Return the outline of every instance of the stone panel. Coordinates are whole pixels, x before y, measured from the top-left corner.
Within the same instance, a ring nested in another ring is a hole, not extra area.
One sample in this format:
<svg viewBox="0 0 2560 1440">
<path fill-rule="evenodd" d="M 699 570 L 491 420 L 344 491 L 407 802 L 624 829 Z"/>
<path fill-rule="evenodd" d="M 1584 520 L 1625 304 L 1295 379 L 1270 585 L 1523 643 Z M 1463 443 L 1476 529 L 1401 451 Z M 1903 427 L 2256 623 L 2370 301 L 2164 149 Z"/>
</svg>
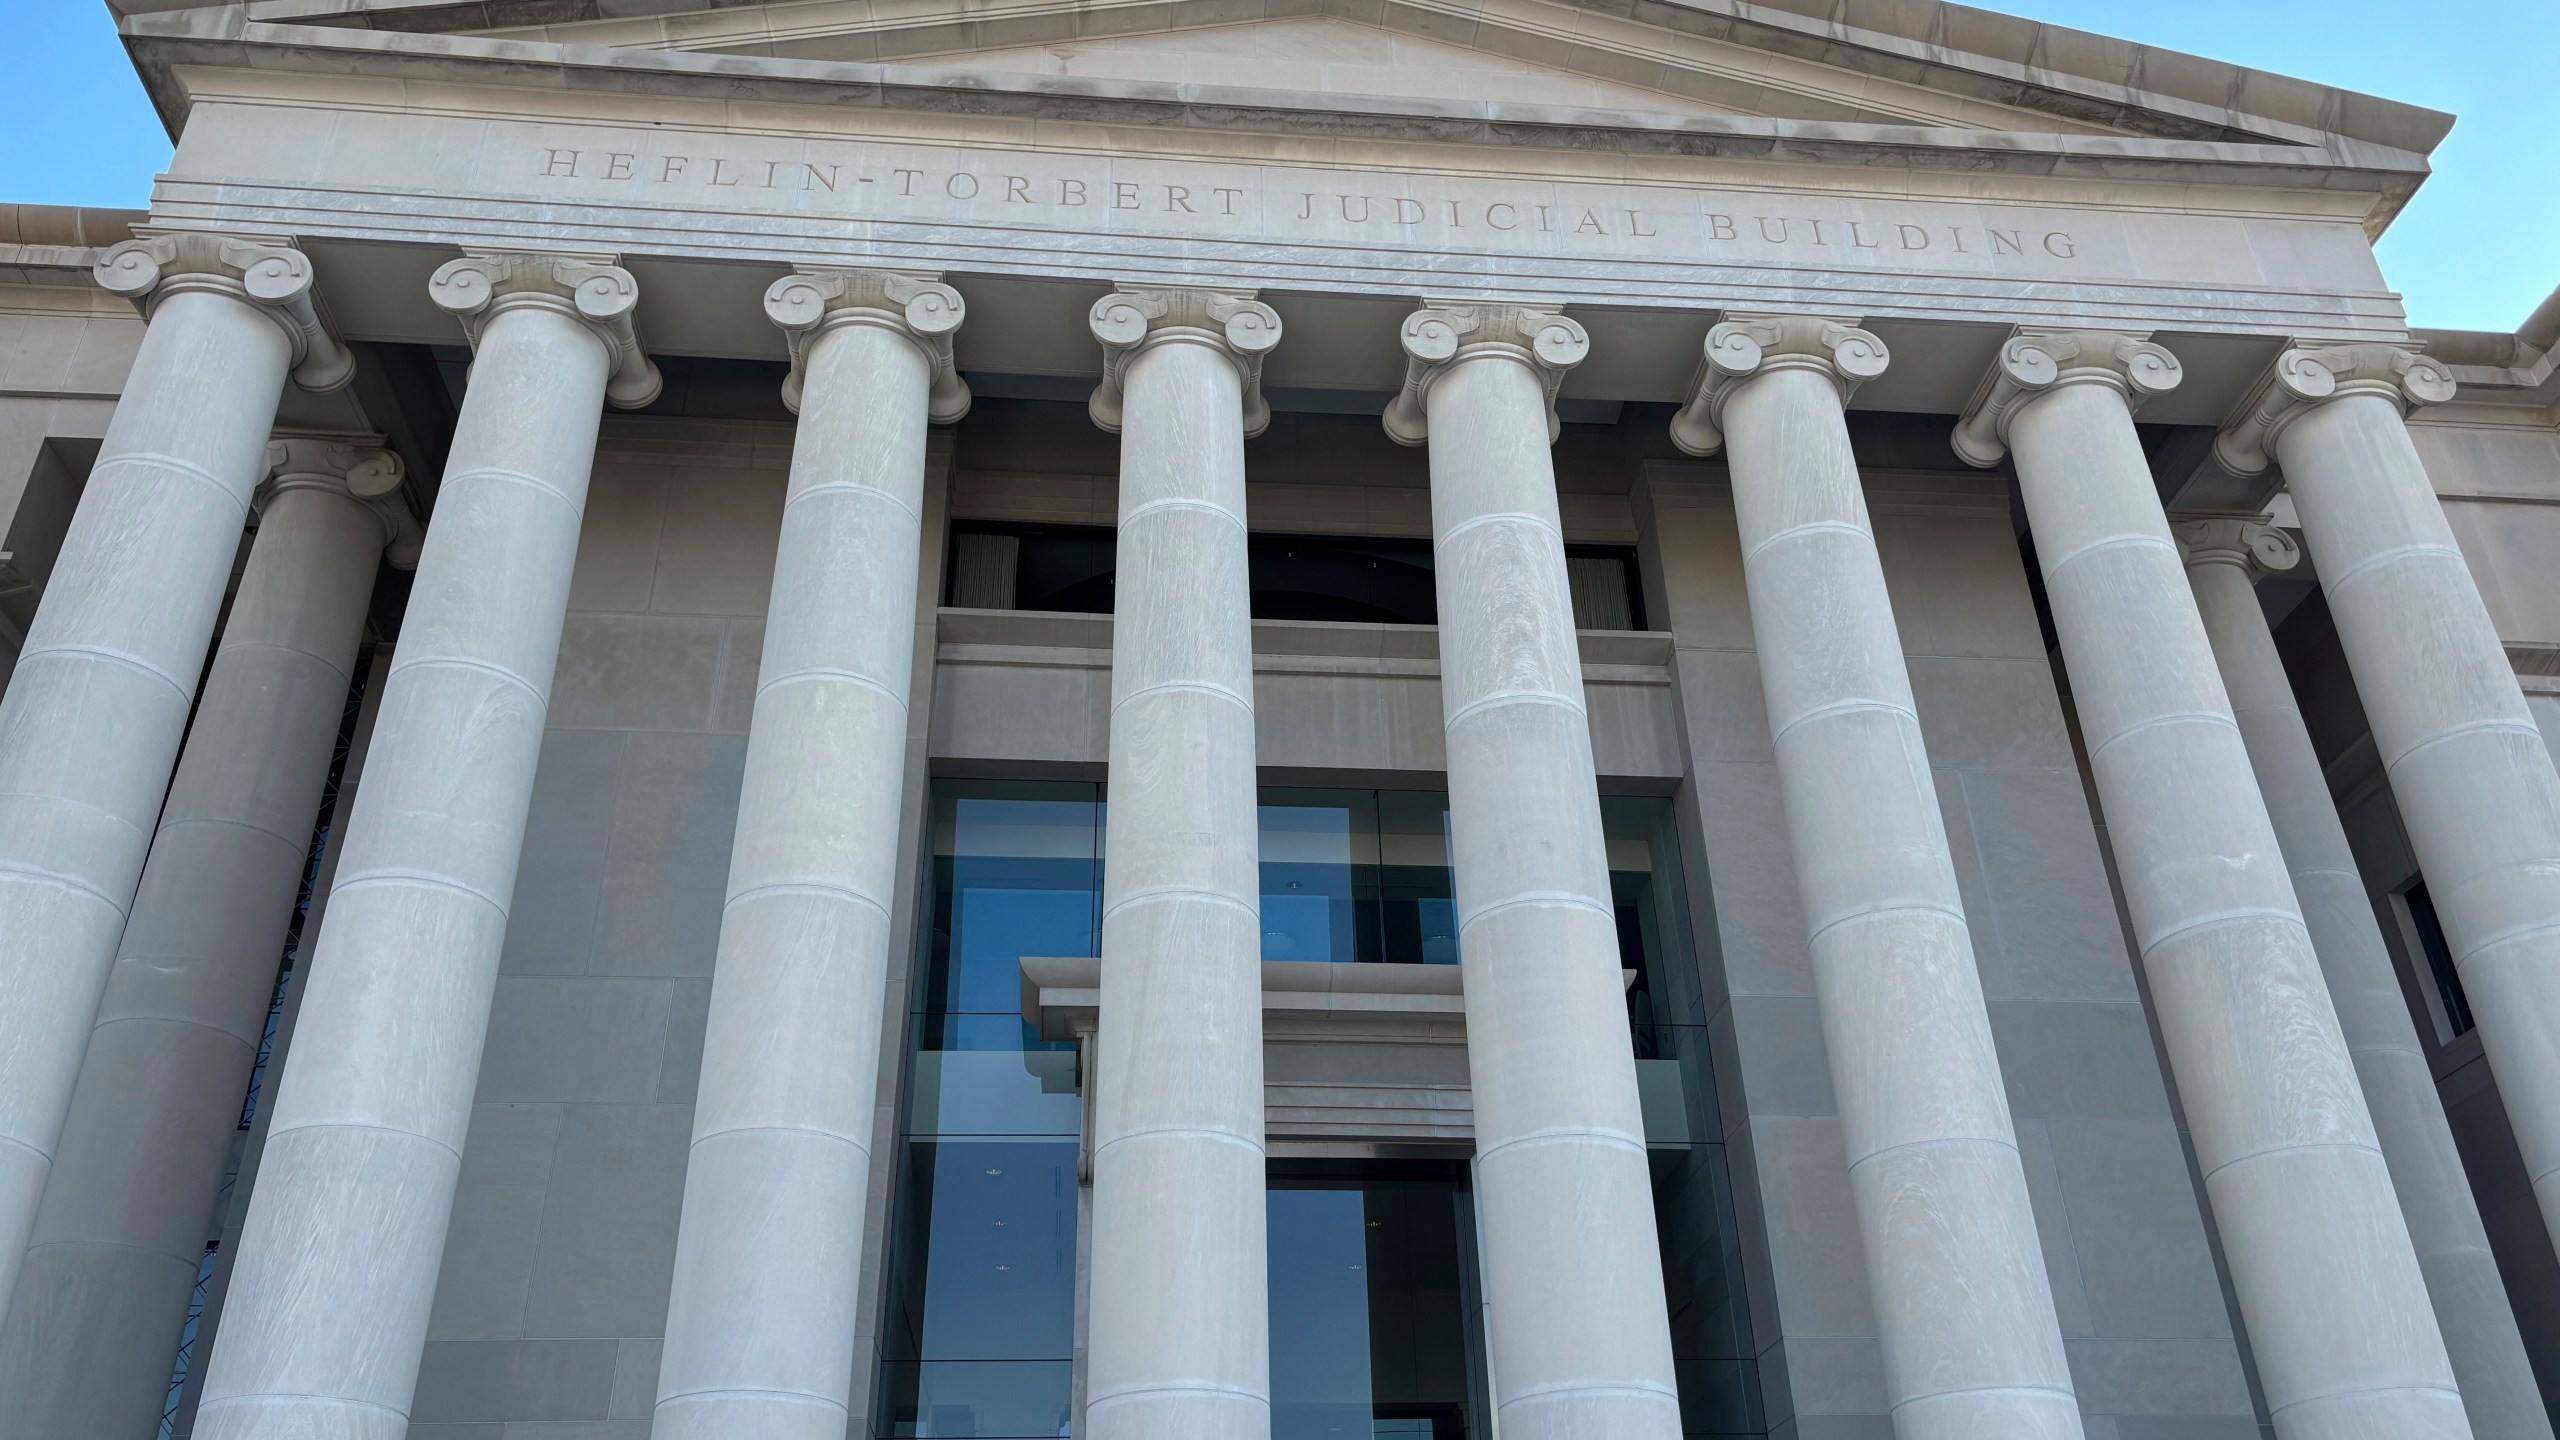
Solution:
<svg viewBox="0 0 2560 1440">
<path fill-rule="evenodd" d="M 663 1332 L 692 1112 L 690 1106 L 635 1104 L 564 1106 L 560 1137 L 527 1292 L 525 1333 L 532 1336 L 654 1336 Z"/>
</svg>

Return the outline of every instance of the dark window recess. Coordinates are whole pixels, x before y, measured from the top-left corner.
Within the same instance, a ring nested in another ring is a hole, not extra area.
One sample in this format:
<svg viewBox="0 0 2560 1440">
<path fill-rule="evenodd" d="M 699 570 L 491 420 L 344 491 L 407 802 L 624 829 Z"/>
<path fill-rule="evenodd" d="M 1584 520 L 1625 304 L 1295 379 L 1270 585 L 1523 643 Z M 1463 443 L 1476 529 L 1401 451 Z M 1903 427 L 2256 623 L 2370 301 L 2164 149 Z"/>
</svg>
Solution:
<svg viewBox="0 0 2560 1440">
<path fill-rule="evenodd" d="M 1427 541 L 1329 536 L 1254 535 L 1248 542 L 1253 619 L 1430 625 L 1438 622 L 1432 548 Z M 945 603 L 960 608 L 1107 614 L 1114 610 L 1115 532 L 1106 527 L 963 524 L 954 527 Z M 1575 545 L 1567 547 L 1567 581 L 1578 629 L 1640 630 L 1643 620 L 1631 548 Z"/>
<path fill-rule="evenodd" d="M 2419 879 L 2400 894 L 2443 1007 L 2452 1038 L 2465 1034 L 2476 1026 L 2441 921 L 2424 881 Z"/>
</svg>

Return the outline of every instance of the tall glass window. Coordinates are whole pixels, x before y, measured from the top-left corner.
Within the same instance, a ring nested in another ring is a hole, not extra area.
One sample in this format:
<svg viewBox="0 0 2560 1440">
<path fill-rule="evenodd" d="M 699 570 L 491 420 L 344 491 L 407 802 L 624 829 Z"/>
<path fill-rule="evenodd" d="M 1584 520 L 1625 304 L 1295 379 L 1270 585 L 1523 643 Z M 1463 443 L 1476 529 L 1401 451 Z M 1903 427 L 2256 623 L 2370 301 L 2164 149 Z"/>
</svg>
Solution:
<svg viewBox="0 0 2560 1440">
<path fill-rule="evenodd" d="M 917 977 L 886 1299 L 881 1398 L 873 1427 L 876 1436 L 1046 1440 L 1069 1434 L 1077 1241 L 1079 1100 L 1073 1047 L 1041 1041 L 1020 1018 L 1019 961 L 1023 956 L 1088 956 L 1097 948 L 1101 812 L 1098 786 L 953 781 L 935 787 L 930 924 Z"/>
<path fill-rule="evenodd" d="M 931 922 L 918 960 L 875 1436 L 1045 1440 L 1070 1433 L 1080 1109 L 1073 1048 L 1041 1041 L 1020 1019 L 1021 958 L 1098 953 L 1103 797 L 1095 785 L 943 780 L 933 794 Z M 1477 1436 L 1473 1230 L 1463 1165 L 1434 1174 L 1275 1161 L 1270 1197 L 1276 1439 Z M 1764 1431 L 1699 978 L 1671 809 L 1661 798 L 1604 797 L 1602 805 L 1622 966 L 1633 972 L 1628 1011 L 1651 1162 L 1687 1436 L 1758 1436 Z M 1446 798 L 1438 792 L 1270 788 L 1259 797 L 1264 959 L 1277 961 L 1456 964 Z"/>
<path fill-rule="evenodd" d="M 1330 1162 L 1275 1160 L 1267 1192 L 1273 1440 L 1407 1440 L 1459 1440 L 1482 1433 L 1482 1350 L 1471 1342 L 1480 1303 L 1474 1257 L 1473 1206 L 1464 1162 Z"/>
</svg>

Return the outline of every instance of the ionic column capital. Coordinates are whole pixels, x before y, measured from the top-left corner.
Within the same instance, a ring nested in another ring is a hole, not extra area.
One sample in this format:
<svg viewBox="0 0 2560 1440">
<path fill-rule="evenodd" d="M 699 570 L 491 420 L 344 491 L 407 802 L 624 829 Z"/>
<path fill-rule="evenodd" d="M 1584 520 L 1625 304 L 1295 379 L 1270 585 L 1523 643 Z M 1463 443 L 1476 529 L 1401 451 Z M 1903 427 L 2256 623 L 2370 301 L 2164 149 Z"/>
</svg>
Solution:
<svg viewBox="0 0 2560 1440">
<path fill-rule="evenodd" d="M 222 235 L 197 232 L 145 230 L 107 250 L 94 265 L 93 276 L 100 287 L 134 302 L 148 319 L 167 296 L 188 291 L 219 293 L 257 308 L 277 323 L 292 347 L 291 376 L 296 384 L 315 393 L 343 388 L 353 377 L 356 361 L 319 320 L 312 295 L 315 273 L 309 260 L 287 237 Z"/>
<path fill-rule="evenodd" d="M 1428 439 L 1428 389 L 1439 374 L 1466 360 L 1493 356 L 1519 362 L 1538 374 L 1545 396 L 1550 443 L 1561 434 L 1553 403 L 1566 373 L 1588 356 L 1589 340 L 1584 327 L 1555 308 L 1519 303 L 1434 302 L 1428 300 L 1403 323 L 1399 340 L 1408 357 L 1408 373 L 1400 394 L 1387 407 L 1383 419 L 1387 435 L 1399 444 L 1420 445 Z"/>
<path fill-rule="evenodd" d="M 2170 528 L 2189 570 L 2220 564 L 2241 569 L 2254 582 L 2258 577 L 2292 571 L 2301 561 L 2300 545 L 2289 532 L 2271 523 L 2267 516 L 2172 514 Z"/>
<path fill-rule="evenodd" d="M 2020 327 L 2014 331 L 1959 420 L 1952 438 L 1953 449 L 1966 463 L 1985 469 L 2000 462 L 2007 450 L 2009 424 L 2019 410 L 2038 396 L 2072 384 L 2102 384 L 2123 395 L 2129 410 L 2137 410 L 2150 398 L 2176 388 L 2183 370 L 2175 355 L 2149 340 L 2149 332 L 2095 331 Z"/>
<path fill-rule="evenodd" d="M 315 490 L 350 501 L 369 512 L 381 526 L 386 559 L 398 569 L 415 569 L 423 542 L 423 529 L 400 495 L 405 466 L 380 436 L 279 430 L 271 438 L 266 451 L 266 473 L 252 494 L 252 512 L 260 513 L 279 496 L 291 490 Z"/>
<path fill-rule="evenodd" d="M 968 413 L 973 396 L 954 365 L 952 338 L 965 319 L 965 302 L 956 290 L 940 282 L 939 272 L 805 266 L 771 285 L 764 298 L 765 314 L 785 332 L 792 365 L 781 390 L 785 405 L 796 414 L 800 411 L 807 360 L 818 337 L 844 325 L 865 325 L 889 330 L 906 338 L 924 354 L 931 368 L 928 415 L 932 424 L 953 424 Z"/>
<path fill-rule="evenodd" d="M 511 308 L 543 308 L 579 321 L 606 347 L 610 367 L 605 398 L 617 408 L 637 409 L 656 399 L 664 381 L 640 347 L 633 318 L 638 292 L 636 280 L 609 255 L 487 250 L 473 250 L 439 268 L 430 280 L 430 299 L 457 318 L 476 352 L 491 319 Z"/>
<path fill-rule="evenodd" d="M 1701 363 L 1690 385 L 1691 398 L 1670 422 L 1671 439 L 1685 453 L 1704 458 L 1723 448 L 1722 415 L 1726 401 L 1747 379 L 1792 368 L 1818 371 L 1835 385 L 1843 407 L 1861 384 L 1883 373 L 1891 357 L 1886 345 L 1851 317 L 1728 314 L 1707 336 Z"/>
<path fill-rule="evenodd" d="M 2423 405 L 2444 403 L 2454 396 L 2456 385 L 2449 367 L 2412 347 L 2385 343 L 2335 344 L 2298 343 L 2284 351 L 2262 375 L 2216 436 L 2214 450 L 2217 462 L 2236 476 L 2248 477 L 2263 473 L 2273 462 L 2278 435 L 2297 418 L 2327 401 L 2352 395 L 2377 395 L 2389 399 L 2404 415 Z"/>
<path fill-rule="evenodd" d="M 1268 427 L 1271 412 L 1259 386 L 1263 360 L 1281 339 L 1282 327 L 1276 312 L 1249 290 L 1123 286 L 1096 303 L 1088 317 L 1091 331 L 1104 348 L 1104 374 L 1088 405 L 1096 426 L 1115 434 L 1121 429 L 1124 375 L 1131 360 L 1148 349 L 1163 343 L 1204 344 L 1227 357 L 1236 367 L 1243 384 L 1243 433 L 1250 438 Z"/>
</svg>

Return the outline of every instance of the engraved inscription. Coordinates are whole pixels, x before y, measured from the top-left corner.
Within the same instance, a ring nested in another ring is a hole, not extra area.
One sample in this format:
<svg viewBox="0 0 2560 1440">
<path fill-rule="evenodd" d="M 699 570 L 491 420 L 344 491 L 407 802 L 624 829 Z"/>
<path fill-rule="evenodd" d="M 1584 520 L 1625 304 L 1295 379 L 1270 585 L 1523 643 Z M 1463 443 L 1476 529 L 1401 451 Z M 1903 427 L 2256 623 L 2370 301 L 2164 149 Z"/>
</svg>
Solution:
<svg viewBox="0 0 2560 1440">
<path fill-rule="evenodd" d="M 1854 262 L 1914 268 L 1995 269 L 2004 259 L 2068 271 L 2083 259 L 2089 243 L 2078 227 L 2046 212 L 2000 207 L 1760 196 L 1698 188 L 1500 180 L 1155 160 L 1139 161 L 846 143 L 840 158 L 813 141 L 780 158 L 714 152 L 707 137 L 669 137 L 692 148 L 619 149 L 589 144 L 540 146 L 528 166 L 534 178 L 573 195 L 618 191 L 667 204 L 694 200 L 889 220 L 993 222 L 1463 249 L 1520 248 L 1797 264 Z"/>
</svg>

